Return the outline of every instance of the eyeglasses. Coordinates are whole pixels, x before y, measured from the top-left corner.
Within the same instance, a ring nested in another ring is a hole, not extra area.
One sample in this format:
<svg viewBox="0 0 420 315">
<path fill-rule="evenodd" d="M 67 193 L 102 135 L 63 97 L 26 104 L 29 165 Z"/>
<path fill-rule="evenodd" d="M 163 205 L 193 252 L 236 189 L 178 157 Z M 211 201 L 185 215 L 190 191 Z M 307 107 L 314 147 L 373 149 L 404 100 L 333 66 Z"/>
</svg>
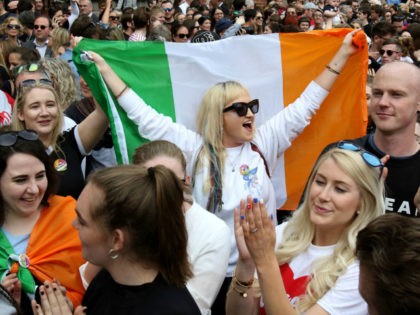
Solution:
<svg viewBox="0 0 420 315">
<path fill-rule="evenodd" d="M 241 117 L 246 116 L 249 108 L 253 114 L 254 114 L 258 113 L 259 107 L 259 101 L 258 99 L 254 99 L 248 103 L 244 102 L 240 102 L 234 103 L 231 106 L 224 108 L 223 113 L 233 110 Z"/>
<path fill-rule="evenodd" d="M 109 16 L 110 19 L 114 21 L 117 20 L 119 20 L 119 17 L 117 16 Z"/>
<path fill-rule="evenodd" d="M 399 53 L 398 51 L 388 50 L 380 49 L 382 50 L 379 50 L 380 55 L 383 56 L 385 52 L 386 54 L 386 55 L 390 57 L 391 55 L 392 57 L 393 53 Z"/>
<path fill-rule="evenodd" d="M 172 8 L 164 8 L 163 10 L 166 12 L 168 12 L 172 11 Z"/>
<path fill-rule="evenodd" d="M 20 87 L 31 86 L 38 84 L 43 84 L 52 86 L 52 81 L 48 79 L 42 78 L 38 80 L 32 79 L 23 80 L 20 84 Z"/>
<path fill-rule="evenodd" d="M 378 157 L 358 146 L 353 143 L 346 141 L 340 141 L 337 145 L 337 147 L 341 149 L 348 150 L 356 152 L 360 152 L 361 155 L 363 159 L 369 166 L 374 167 L 379 167 L 380 169 L 380 177 L 382 173 L 384 165 Z"/>
<path fill-rule="evenodd" d="M 16 30 L 20 30 L 21 26 L 18 24 L 8 24 L 7 27 L 9 30 L 16 29 Z"/>
<path fill-rule="evenodd" d="M 49 26 L 41 25 L 34 25 L 34 29 L 36 30 L 39 29 L 44 30 Z"/>
<path fill-rule="evenodd" d="M 178 36 L 181 40 L 182 39 L 188 38 L 188 34 L 184 34 L 180 33 L 182 34 L 177 34 L 177 38 Z"/>
<path fill-rule="evenodd" d="M 38 135 L 35 131 L 29 130 L 23 130 L 19 131 L 11 131 L 0 134 L 0 146 L 1 146 L 5 147 L 14 145 L 17 141 L 18 137 L 19 138 L 29 141 L 34 141 L 39 139 Z"/>
</svg>

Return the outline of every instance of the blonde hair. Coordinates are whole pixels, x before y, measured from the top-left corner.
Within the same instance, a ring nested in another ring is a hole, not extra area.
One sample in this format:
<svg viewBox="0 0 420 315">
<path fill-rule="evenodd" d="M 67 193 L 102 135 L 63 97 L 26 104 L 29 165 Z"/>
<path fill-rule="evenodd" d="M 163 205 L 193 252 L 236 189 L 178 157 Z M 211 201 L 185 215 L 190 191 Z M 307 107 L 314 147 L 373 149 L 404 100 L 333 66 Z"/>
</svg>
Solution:
<svg viewBox="0 0 420 315">
<path fill-rule="evenodd" d="M 198 112 L 196 122 L 197 129 L 200 135 L 203 137 L 204 145 L 198 157 L 197 164 L 197 170 L 201 168 L 208 163 L 213 162 L 217 166 L 219 171 L 223 173 L 225 157 L 225 149 L 222 141 L 223 139 L 223 110 L 225 106 L 245 93 L 248 93 L 247 89 L 237 81 L 228 81 L 227 82 L 219 83 L 208 90 L 203 97 Z M 205 186 L 205 190 L 207 191 L 211 188 L 210 177 L 210 173 L 206 181 Z"/>
<path fill-rule="evenodd" d="M 65 61 L 61 59 L 57 58 L 45 58 L 40 61 L 40 65 L 46 70 L 53 83 L 53 85 L 57 92 L 58 102 L 64 111 L 73 101 L 77 100 L 77 92 L 76 81 L 75 76 L 69 64 Z M 61 78 L 65 78 L 64 80 Z"/>
<path fill-rule="evenodd" d="M 18 117 L 18 113 L 22 112 L 24 108 L 27 95 L 33 88 L 46 89 L 53 93 L 55 99 L 57 104 L 58 111 L 58 115 L 57 124 L 54 129 L 51 136 L 51 145 L 54 151 L 60 150 L 57 142 L 59 137 L 61 133 L 63 121 L 63 112 L 61 107 L 58 101 L 59 99 L 56 92 L 52 86 L 39 83 L 29 86 L 21 86 L 14 105 L 12 117 L 12 126 L 13 130 L 21 130 L 26 129 L 25 121 L 21 121 Z"/>
<path fill-rule="evenodd" d="M 276 251 L 277 258 L 280 265 L 289 262 L 295 257 L 306 250 L 313 241 L 315 234 L 315 226 L 310 220 L 310 207 L 308 199 L 312 184 L 319 168 L 327 159 L 332 159 L 340 169 L 353 179 L 357 185 L 360 192 L 360 201 L 358 211 L 350 225 L 346 227 L 337 243 L 332 255 L 318 260 L 314 262 L 312 277 L 307 286 L 305 295 L 301 297 L 296 306 L 298 312 L 305 312 L 311 307 L 326 293 L 334 286 L 338 278 L 346 272 L 347 268 L 355 259 L 356 238 L 359 231 L 365 227 L 370 221 L 384 213 L 384 201 L 383 180 L 379 178 L 380 174 L 378 168 L 370 167 L 363 159 L 359 152 L 334 148 L 321 156 L 317 162 L 311 175 L 303 204 L 297 209 L 288 223 L 283 233 L 282 241 Z"/>
<path fill-rule="evenodd" d="M 24 32 L 23 30 L 23 26 L 19 19 L 15 16 L 11 16 L 11 17 L 6 18 L 2 24 L 0 26 L 0 35 L 7 35 L 6 29 L 7 31 L 7 25 L 10 24 L 11 21 L 16 21 L 16 22 L 20 27 L 19 32 L 17 37 L 21 36 Z"/>
<path fill-rule="evenodd" d="M 70 46 L 70 33 L 67 29 L 60 27 L 59 27 L 52 30 L 51 33 L 52 42 L 51 49 L 56 57 L 60 55 L 59 50 L 60 46 L 65 48 Z"/>
</svg>

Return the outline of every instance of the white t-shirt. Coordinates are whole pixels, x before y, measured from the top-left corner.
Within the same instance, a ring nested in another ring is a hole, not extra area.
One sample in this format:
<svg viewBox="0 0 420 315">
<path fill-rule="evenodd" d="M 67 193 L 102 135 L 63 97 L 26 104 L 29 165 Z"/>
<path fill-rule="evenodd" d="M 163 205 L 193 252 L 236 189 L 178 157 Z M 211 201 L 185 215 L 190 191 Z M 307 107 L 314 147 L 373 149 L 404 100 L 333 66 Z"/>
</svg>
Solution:
<svg viewBox="0 0 420 315">
<path fill-rule="evenodd" d="M 338 278 L 335 284 L 317 303 L 320 306 L 328 313 L 334 315 L 361 315 L 368 314 L 367 305 L 359 293 L 358 287 L 359 275 L 359 263 L 356 261 L 349 265 L 346 272 Z M 288 263 L 284 264 L 280 267 L 285 288 L 292 306 L 296 304 L 300 296 L 305 293 L 307 281 L 310 279 L 313 269 L 313 263 L 320 258 L 332 255 L 336 245 L 326 246 L 317 246 L 311 244 L 306 251 L 299 254 Z M 287 221 L 276 227 L 276 248 L 280 244 Z M 262 298 L 259 306 L 263 306 Z"/>
</svg>

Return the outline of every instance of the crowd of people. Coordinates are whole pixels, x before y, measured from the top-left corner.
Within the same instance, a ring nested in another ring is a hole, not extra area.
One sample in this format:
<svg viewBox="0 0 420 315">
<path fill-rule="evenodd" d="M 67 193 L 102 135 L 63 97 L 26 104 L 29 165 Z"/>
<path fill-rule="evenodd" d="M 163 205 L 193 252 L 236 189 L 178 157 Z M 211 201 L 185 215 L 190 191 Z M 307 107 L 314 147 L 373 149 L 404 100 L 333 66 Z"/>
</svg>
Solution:
<svg viewBox="0 0 420 315">
<path fill-rule="evenodd" d="M 420 206 L 420 1 L 338 0 L 293 0 L 262 3 L 249 0 L 172 0 L 136 2 L 132 0 L 99 1 L 97 11 L 90 0 L 51 1 L 35 0 L 0 0 L 0 314 L 212 314 L 216 315 L 269 314 L 420 314 L 420 297 L 417 286 L 420 273 L 415 267 L 420 252 L 418 211 Z M 78 38 L 120 41 L 169 41 L 182 45 L 221 40 L 234 36 L 257 36 L 270 33 L 324 31 L 333 28 L 352 28 L 328 63 L 294 102 L 257 128 L 255 121 L 260 104 L 239 81 L 221 82 L 209 88 L 202 98 L 197 115 L 197 130 L 191 130 L 156 111 L 125 83 L 98 53 L 86 52 L 84 57 L 95 64 L 110 92 L 137 128 L 134 132 L 151 141 L 134 150 L 133 165 L 117 166 L 108 118 L 72 61 L 72 50 Z M 278 159 L 306 127 L 335 84 L 347 62 L 358 50 L 353 39 L 363 32 L 369 46 L 366 94 L 370 122 L 365 136 L 355 139 L 339 139 L 325 148 L 314 165 L 298 208 L 282 222 L 276 219 L 275 188 L 270 177 Z M 243 165 L 255 170 L 255 186 L 243 186 Z"/>
</svg>

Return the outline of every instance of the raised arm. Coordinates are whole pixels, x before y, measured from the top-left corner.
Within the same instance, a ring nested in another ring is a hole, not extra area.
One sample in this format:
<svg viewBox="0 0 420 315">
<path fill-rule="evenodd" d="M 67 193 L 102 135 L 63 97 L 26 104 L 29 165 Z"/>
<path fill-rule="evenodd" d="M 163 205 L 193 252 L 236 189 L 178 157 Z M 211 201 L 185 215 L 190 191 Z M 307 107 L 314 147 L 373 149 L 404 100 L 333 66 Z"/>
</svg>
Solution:
<svg viewBox="0 0 420 315">
<path fill-rule="evenodd" d="M 321 72 L 315 80 L 315 82 L 325 89 L 330 90 L 333 85 L 344 67 L 349 57 L 355 53 L 358 49 L 353 43 L 353 37 L 361 30 L 354 30 L 346 35 L 344 39 L 340 48 L 326 67 L 323 72 Z"/>
<path fill-rule="evenodd" d="M 84 119 L 78 126 L 78 131 L 81 141 L 86 152 L 90 152 L 100 140 L 106 130 L 108 126 L 108 120 L 105 114 L 95 99 L 95 110 Z"/>
</svg>

